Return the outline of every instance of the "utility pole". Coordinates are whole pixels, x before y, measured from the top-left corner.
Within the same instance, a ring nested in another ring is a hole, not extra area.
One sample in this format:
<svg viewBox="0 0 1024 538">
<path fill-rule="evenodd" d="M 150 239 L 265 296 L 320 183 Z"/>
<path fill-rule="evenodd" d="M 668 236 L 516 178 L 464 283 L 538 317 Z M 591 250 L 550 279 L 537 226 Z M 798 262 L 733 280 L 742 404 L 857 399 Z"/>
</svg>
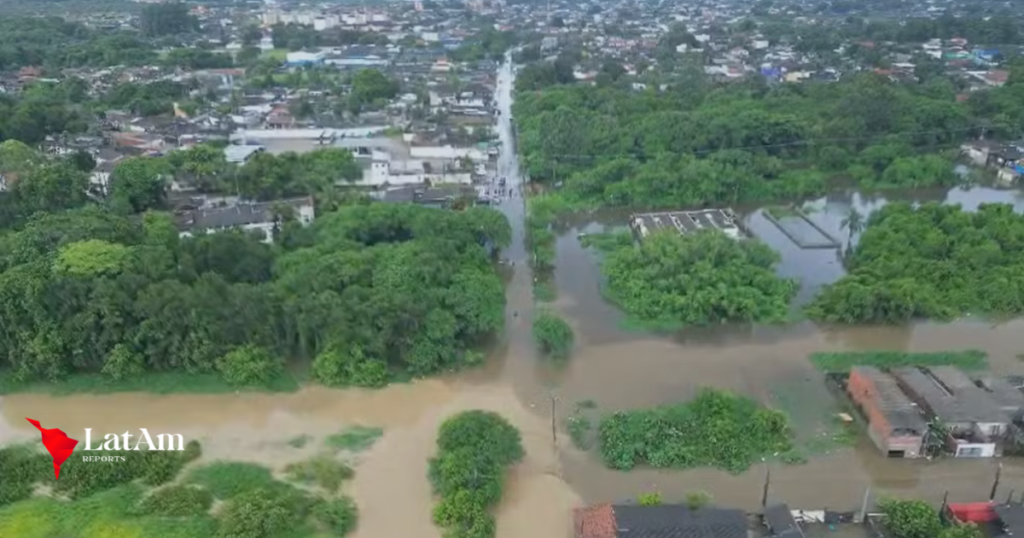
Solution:
<svg viewBox="0 0 1024 538">
<path fill-rule="evenodd" d="M 554 393 L 549 393 L 550 400 L 551 406 L 551 421 L 552 441 L 555 446 L 557 446 L 557 435 L 556 402 L 557 400 Z"/>
<path fill-rule="evenodd" d="M 764 462 L 766 471 L 766 475 L 764 484 L 763 489 L 761 502 L 762 506 L 762 511 L 766 510 L 768 496 L 770 487 L 771 471 L 770 467 L 767 462 L 763 457 L 762 460 Z"/>
<path fill-rule="evenodd" d="M 859 520 L 862 523 L 866 521 L 867 513 L 867 508 L 871 490 L 870 486 L 868 486 L 865 491 L 862 503 Z"/>
<path fill-rule="evenodd" d="M 999 484 L 1002 467 L 1002 464 L 1000 463 L 997 468 L 993 485 L 990 494 L 990 501 L 994 500 L 997 490 Z"/>
</svg>

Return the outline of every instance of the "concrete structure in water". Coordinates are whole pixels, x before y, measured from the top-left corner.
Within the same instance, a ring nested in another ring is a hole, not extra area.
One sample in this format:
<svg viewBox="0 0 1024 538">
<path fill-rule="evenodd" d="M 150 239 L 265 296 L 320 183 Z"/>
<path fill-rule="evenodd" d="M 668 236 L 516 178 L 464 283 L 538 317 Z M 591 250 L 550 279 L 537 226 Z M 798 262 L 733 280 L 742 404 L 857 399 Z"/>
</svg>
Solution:
<svg viewBox="0 0 1024 538">
<path fill-rule="evenodd" d="M 847 392 L 869 423 L 868 434 L 882 452 L 891 457 L 919 457 L 924 455 L 924 446 L 930 421 L 937 421 L 945 432 L 938 434 L 949 452 L 958 457 L 995 457 L 1000 455 L 1000 443 L 1010 430 L 1014 420 L 1024 412 L 1024 394 L 1004 380 L 989 376 L 977 381 L 954 366 L 903 367 L 885 371 L 869 366 L 858 366 L 851 369 L 846 385 Z"/>
<path fill-rule="evenodd" d="M 866 366 L 859 366 L 851 369 L 847 385 L 847 390 L 851 399 L 856 403 L 868 420 L 868 434 L 877 447 L 889 457 L 898 457 L 915 458 L 922 455 L 923 438 L 927 430 L 927 424 L 919 409 L 900 388 L 892 376 L 874 367 Z"/>
<path fill-rule="evenodd" d="M 718 229 L 734 239 L 740 239 L 746 236 L 737 223 L 737 218 L 731 209 L 708 209 L 692 211 L 679 211 L 633 214 L 630 218 L 630 227 L 641 240 L 654 231 L 664 229 L 675 229 L 681 234 L 691 233 L 704 229 Z"/>
</svg>

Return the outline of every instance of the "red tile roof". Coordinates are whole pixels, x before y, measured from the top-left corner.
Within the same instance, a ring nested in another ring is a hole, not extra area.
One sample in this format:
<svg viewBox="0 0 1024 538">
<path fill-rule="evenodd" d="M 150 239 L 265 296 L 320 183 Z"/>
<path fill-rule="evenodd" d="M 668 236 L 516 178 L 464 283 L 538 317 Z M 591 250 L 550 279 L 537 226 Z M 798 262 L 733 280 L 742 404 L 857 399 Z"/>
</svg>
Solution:
<svg viewBox="0 0 1024 538">
<path fill-rule="evenodd" d="M 574 518 L 575 538 L 617 538 L 617 527 L 612 504 L 600 504 L 593 506 L 574 509 Z"/>
</svg>

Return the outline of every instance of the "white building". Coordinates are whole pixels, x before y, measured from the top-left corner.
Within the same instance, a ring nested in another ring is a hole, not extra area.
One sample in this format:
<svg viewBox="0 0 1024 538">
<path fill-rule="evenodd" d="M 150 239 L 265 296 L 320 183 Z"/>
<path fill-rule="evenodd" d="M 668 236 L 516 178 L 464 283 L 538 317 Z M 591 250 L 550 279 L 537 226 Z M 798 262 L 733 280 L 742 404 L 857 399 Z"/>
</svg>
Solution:
<svg viewBox="0 0 1024 538">
<path fill-rule="evenodd" d="M 319 51 L 315 52 L 300 51 L 298 52 L 291 52 L 286 55 L 286 63 L 291 66 L 310 65 L 322 64 L 326 56 L 323 52 Z"/>
</svg>

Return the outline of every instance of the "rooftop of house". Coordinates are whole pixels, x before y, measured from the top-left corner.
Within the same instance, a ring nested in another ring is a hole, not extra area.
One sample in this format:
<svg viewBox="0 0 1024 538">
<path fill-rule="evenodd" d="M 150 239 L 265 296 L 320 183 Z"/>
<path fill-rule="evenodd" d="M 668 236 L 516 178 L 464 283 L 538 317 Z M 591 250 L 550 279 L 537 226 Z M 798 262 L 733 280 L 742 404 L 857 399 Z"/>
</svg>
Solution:
<svg viewBox="0 0 1024 538">
<path fill-rule="evenodd" d="M 985 390 L 987 390 L 993 400 L 1005 410 L 1013 414 L 1020 413 L 1024 408 L 1024 393 L 1004 378 L 989 376 L 984 376 L 979 381 Z"/>
<path fill-rule="evenodd" d="M 1007 415 L 985 390 L 978 387 L 960 371 L 953 367 L 940 366 L 928 369 L 910 368 L 899 368 L 892 372 L 907 388 L 917 394 L 938 418 L 947 423 L 1005 423 L 1010 420 Z"/>
<path fill-rule="evenodd" d="M 178 215 L 176 219 L 179 229 L 183 230 L 196 229 L 213 229 L 239 227 L 254 224 L 260 224 L 273 221 L 276 208 L 281 205 L 289 205 L 296 209 L 305 206 L 312 206 L 312 200 L 306 196 L 302 198 L 254 203 L 240 203 L 226 207 L 206 208 L 201 208 Z"/>
<path fill-rule="evenodd" d="M 899 386 L 896 380 L 889 374 L 871 366 L 855 366 L 852 371 L 870 380 L 874 386 L 878 397 L 875 401 L 878 408 L 885 416 L 894 430 L 901 430 L 915 432 L 921 435 L 926 429 L 926 424 L 918 408 Z"/>
<path fill-rule="evenodd" d="M 1011 536 L 1019 536 L 1024 534 L 1024 507 L 1020 504 L 1001 504 L 993 507 L 993 509 L 1002 523 L 1004 534 L 1000 535 L 999 538 Z"/>
<path fill-rule="evenodd" d="M 575 510 L 575 538 L 747 538 L 749 525 L 746 514 L 740 510 L 709 507 L 692 510 L 683 505 L 666 505 L 652 506 L 604 504 Z"/>
</svg>

